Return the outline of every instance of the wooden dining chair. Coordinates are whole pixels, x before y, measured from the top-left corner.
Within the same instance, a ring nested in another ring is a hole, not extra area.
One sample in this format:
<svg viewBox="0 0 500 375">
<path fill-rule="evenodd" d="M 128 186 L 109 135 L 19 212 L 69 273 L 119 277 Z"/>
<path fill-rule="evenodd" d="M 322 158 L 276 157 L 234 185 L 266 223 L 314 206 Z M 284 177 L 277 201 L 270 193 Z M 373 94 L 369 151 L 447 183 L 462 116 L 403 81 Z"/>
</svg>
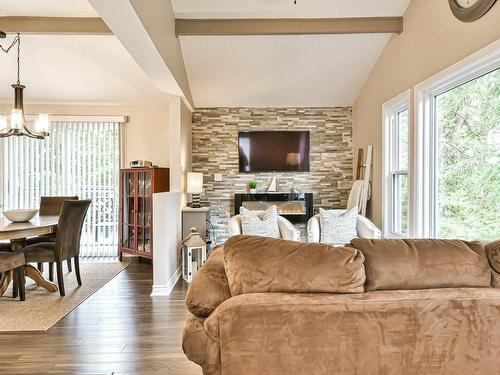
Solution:
<svg viewBox="0 0 500 375">
<path fill-rule="evenodd" d="M 65 296 L 62 261 L 74 259 L 75 270 L 78 286 L 82 286 L 79 263 L 79 255 L 81 234 L 84 220 L 92 200 L 67 200 L 64 201 L 58 222 L 55 242 L 42 242 L 24 247 L 20 250 L 24 253 L 27 262 L 49 262 L 49 273 L 55 262 L 60 295 Z"/>
<path fill-rule="evenodd" d="M 56 216 L 60 215 L 63 204 L 65 200 L 77 200 L 80 198 L 77 196 L 41 196 L 40 201 L 39 216 Z M 31 245 L 43 242 L 55 242 L 55 233 L 47 235 L 43 235 L 29 238 L 26 241 L 26 245 Z M 71 260 L 68 260 L 67 263 L 68 271 L 72 273 L 72 267 Z M 43 273 L 43 263 L 38 263 L 37 268 Z"/>
<path fill-rule="evenodd" d="M 23 253 L 11 252 L 0 252 L 0 275 L 3 275 L 0 279 L 0 289 L 5 288 L 1 291 L 4 292 L 7 286 L 7 281 L 11 279 L 9 275 L 13 271 L 13 298 L 17 298 L 18 294 L 21 301 L 25 301 L 25 280 L 24 269 L 25 259 Z"/>
</svg>

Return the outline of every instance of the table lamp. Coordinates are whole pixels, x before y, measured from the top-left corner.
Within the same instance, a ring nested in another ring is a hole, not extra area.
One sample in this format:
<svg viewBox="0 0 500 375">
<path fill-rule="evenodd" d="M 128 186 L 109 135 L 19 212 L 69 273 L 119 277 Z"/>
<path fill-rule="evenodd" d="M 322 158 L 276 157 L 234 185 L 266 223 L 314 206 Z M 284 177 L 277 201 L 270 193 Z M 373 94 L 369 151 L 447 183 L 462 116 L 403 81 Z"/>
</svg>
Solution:
<svg viewBox="0 0 500 375">
<path fill-rule="evenodd" d="M 187 193 L 192 194 L 192 200 L 191 207 L 196 208 L 200 208 L 200 195 L 203 191 L 203 173 L 187 172 Z"/>
</svg>

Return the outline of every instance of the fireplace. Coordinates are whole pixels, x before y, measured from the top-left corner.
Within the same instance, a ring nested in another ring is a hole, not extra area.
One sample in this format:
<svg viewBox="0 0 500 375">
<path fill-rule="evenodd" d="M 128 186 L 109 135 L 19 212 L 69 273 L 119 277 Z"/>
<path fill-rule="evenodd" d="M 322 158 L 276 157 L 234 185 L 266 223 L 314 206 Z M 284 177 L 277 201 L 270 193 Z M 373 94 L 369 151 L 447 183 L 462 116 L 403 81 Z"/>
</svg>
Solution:
<svg viewBox="0 0 500 375">
<path fill-rule="evenodd" d="M 313 193 L 267 193 L 245 194 L 235 193 L 234 206 L 235 215 L 238 214 L 241 206 L 253 211 L 260 210 L 264 210 L 273 205 L 277 206 L 278 214 L 284 217 L 294 223 L 306 223 L 313 215 Z"/>
</svg>

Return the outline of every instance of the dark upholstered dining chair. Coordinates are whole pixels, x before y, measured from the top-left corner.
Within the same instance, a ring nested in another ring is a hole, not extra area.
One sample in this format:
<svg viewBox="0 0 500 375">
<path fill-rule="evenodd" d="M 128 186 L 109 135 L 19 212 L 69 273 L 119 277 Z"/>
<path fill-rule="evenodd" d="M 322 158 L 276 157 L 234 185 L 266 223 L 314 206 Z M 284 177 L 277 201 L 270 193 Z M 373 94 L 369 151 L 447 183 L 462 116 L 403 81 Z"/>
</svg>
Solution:
<svg viewBox="0 0 500 375">
<path fill-rule="evenodd" d="M 0 275 L 4 275 L 12 271 L 14 272 L 13 294 L 13 298 L 15 298 L 19 295 L 21 301 L 25 301 L 25 280 L 24 269 L 25 259 L 23 253 L 9 252 L 0 252 Z"/>
<path fill-rule="evenodd" d="M 42 196 L 40 199 L 39 215 L 46 216 L 56 216 L 60 215 L 63 204 L 65 200 L 77 200 L 80 198 L 77 196 Z M 26 245 L 31 245 L 36 244 L 42 242 L 55 242 L 55 233 L 47 235 L 43 235 L 30 238 L 26 240 Z M 72 271 L 71 260 L 68 260 L 67 265 L 69 273 Z M 38 269 L 43 273 L 43 263 L 38 263 Z"/>
<path fill-rule="evenodd" d="M 88 209 L 92 200 L 68 200 L 64 201 L 58 222 L 55 242 L 43 242 L 27 246 L 21 249 L 25 256 L 27 262 L 49 262 L 49 272 L 55 262 L 59 289 L 61 297 L 65 295 L 63 276 L 62 261 L 74 259 L 76 277 L 79 286 L 82 285 L 80 274 L 79 261 L 80 239 L 84 220 Z"/>
</svg>

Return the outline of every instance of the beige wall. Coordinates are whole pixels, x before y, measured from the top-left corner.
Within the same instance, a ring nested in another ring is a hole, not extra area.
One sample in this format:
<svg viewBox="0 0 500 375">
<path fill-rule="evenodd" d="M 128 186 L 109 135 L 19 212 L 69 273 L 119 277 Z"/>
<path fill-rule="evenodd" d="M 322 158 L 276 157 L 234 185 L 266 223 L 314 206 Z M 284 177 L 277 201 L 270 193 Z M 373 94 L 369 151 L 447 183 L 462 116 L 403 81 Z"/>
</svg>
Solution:
<svg viewBox="0 0 500 375">
<path fill-rule="evenodd" d="M 353 148 L 356 154 L 358 148 L 374 144 L 373 179 L 373 191 L 369 215 L 379 227 L 382 222 L 382 106 L 386 101 L 411 88 L 418 83 L 452 65 L 465 57 L 500 38 L 500 3 L 495 4 L 490 12 L 481 19 L 473 23 L 464 23 L 457 20 L 451 12 L 447 0 L 412 0 L 404 16 L 404 30 L 402 34 L 393 36 L 384 50 L 364 86 L 353 107 Z"/>
<path fill-rule="evenodd" d="M 149 160 L 160 166 L 169 166 L 169 104 L 166 98 L 164 105 L 146 106 L 112 105 L 25 105 L 26 114 L 46 113 L 54 115 L 119 115 L 128 116 L 128 122 L 125 126 L 123 145 L 125 166 L 129 161 L 138 159 L 145 160 Z M 9 113 L 11 104 L 0 104 L 0 113 Z"/>
</svg>

